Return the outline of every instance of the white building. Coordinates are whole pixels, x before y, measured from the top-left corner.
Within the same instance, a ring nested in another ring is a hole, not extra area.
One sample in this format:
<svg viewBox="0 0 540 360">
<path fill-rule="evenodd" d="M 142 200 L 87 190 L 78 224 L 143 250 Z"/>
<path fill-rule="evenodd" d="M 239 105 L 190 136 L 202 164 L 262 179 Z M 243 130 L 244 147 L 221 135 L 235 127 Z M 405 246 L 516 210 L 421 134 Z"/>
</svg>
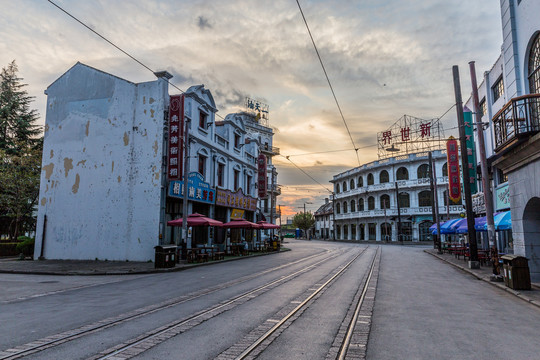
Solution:
<svg viewBox="0 0 540 360">
<path fill-rule="evenodd" d="M 158 80 L 137 84 L 119 78 L 82 64 L 77 63 L 46 90 L 48 96 L 35 254 L 50 259 L 96 259 L 146 261 L 154 259 L 154 245 L 178 243 L 181 229 L 166 226 L 167 221 L 181 217 L 183 208 L 182 180 L 168 180 L 173 137 L 170 130 L 183 134 L 182 126 L 168 124 L 170 109 L 169 105 L 168 80 L 171 76 L 167 72 L 156 73 Z M 231 114 L 222 121 L 214 120 L 217 109 L 211 92 L 202 85 L 190 87 L 182 97 L 184 119 L 189 128 L 188 214 L 197 212 L 225 222 L 236 216 L 256 222 L 259 202 L 256 186 L 257 176 L 256 160 L 260 153 L 260 139 L 273 136 L 270 128 L 261 129 L 262 137 L 253 139 L 257 132 L 245 130 L 249 119 Z M 227 234 L 221 229 L 215 232 L 207 228 L 194 228 L 191 236 L 193 245 L 210 243 L 223 244 Z M 173 140 L 177 142 L 183 137 L 175 135 Z M 173 163 L 180 169 L 176 158 Z"/>
<path fill-rule="evenodd" d="M 433 240 L 428 229 L 433 223 L 429 174 L 428 153 L 424 152 L 385 159 L 365 164 L 334 176 L 332 182 L 334 186 L 335 198 L 334 203 L 336 240 L 371 241 L 398 241 L 398 223 L 399 225 L 397 194 L 398 192 L 401 223 L 401 232 L 403 241 L 428 241 Z M 448 183 L 446 150 L 437 150 L 432 153 L 436 165 L 438 208 L 441 219 L 455 218 L 464 210 L 461 205 L 446 206 Z"/>
<path fill-rule="evenodd" d="M 326 198 L 324 204 L 317 209 L 314 214 L 315 222 L 315 237 L 319 239 L 334 239 L 333 214 L 333 202 Z"/>
<path fill-rule="evenodd" d="M 540 175 L 540 80 L 540 18 L 535 14 L 540 14 L 540 2 L 529 0 L 500 0 L 503 40 L 500 56 L 490 70 L 484 73 L 484 78 L 478 87 L 482 116 L 481 120 L 489 125 L 485 132 L 488 163 L 493 166 L 495 210 L 500 210 L 502 206 L 511 208 L 513 247 L 514 253 L 528 257 L 532 280 L 540 278 L 540 183 L 537 179 Z M 467 106 L 472 109 L 472 103 L 470 99 Z"/>
</svg>

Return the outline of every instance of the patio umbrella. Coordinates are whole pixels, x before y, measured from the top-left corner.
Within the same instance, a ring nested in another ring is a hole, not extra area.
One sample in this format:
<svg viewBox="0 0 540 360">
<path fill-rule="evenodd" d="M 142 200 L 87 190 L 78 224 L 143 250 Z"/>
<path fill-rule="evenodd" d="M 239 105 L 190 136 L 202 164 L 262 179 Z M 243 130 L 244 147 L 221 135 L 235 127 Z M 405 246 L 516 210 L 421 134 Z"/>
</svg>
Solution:
<svg viewBox="0 0 540 360">
<path fill-rule="evenodd" d="M 235 228 L 254 229 L 259 229 L 261 225 L 246 220 L 244 219 L 234 219 L 229 222 L 223 224 L 223 227 L 228 228 Z"/>
<path fill-rule="evenodd" d="M 441 234 L 455 234 L 455 228 L 453 228 L 453 225 L 457 222 L 464 219 L 453 219 L 448 221 L 447 221 L 443 224 L 440 226 Z"/>
<path fill-rule="evenodd" d="M 187 224 L 189 227 L 200 226 L 216 226 L 220 227 L 224 224 L 220 221 L 215 220 L 198 213 L 194 213 L 187 216 Z M 166 225 L 173 226 L 182 226 L 183 222 L 183 218 L 179 218 L 179 219 L 168 221 Z"/>
<path fill-rule="evenodd" d="M 278 229 L 281 227 L 278 225 L 269 223 L 265 221 L 258 221 L 257 224 L 259 224 L 261 229 Z"/>
<path fill-rule="evenodd" d="M 495 228 L 498 231 L 507 230 L 511 230 L 512 229 L 511 218 L 511 212 L 509 211 L 505 211 L 507 212 L 502 212 L 494 216 L 494 220 Z M 487 231 L 487 223 L 485 227 Z"/>
<path fill-rule="evenodd" d="M 463 220 L 455 224 L 454 228 L 455 228 L 456 233 L 461 234 L 468 233 L 468 227 L 467 220 L 465 219 L 460 219 Z M 485 231 L 482 229 L 483 230 L 478 230 L 478 227 L 482 220 L 484 225 L 486 221 L 486 217 L 481 218 L 475 218 L 475 224 L 474 226 L 477 231 Z"/>
</svg>

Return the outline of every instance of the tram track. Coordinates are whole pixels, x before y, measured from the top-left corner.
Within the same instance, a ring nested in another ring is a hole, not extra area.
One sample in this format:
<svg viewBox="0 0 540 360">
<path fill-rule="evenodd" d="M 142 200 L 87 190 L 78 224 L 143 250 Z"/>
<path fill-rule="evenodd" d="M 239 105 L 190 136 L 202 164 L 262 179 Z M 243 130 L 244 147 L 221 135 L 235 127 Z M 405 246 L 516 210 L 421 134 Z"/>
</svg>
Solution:
<svg viewBox="0 0 540 360">
<path fill-rule="evenodd" d="M 298 276 L 308 270 L 323 263 L 329 259 L 339 256 L 336 252 L 327 250 L 323 252 L 301 259 L 252 274 L 209 288 L 204 289 L 169 300 L 137 309 L 117 316 L 111 317 L 73 329 L 32 341 L 32 342 L 10 348 L 0 352 L 0 360 L 12 360 L 22 358 L 88 335 L 155 313 L 210 294 L 231 286 L 246 282 L 267 274 L 308 261 L 322 256 L 324 258 L 292 274 Z M 291 278 L 291 275 L 278 278 L 258 288 L 266 288 L 268 284 L 279 283 Z M 186 323 L 197 319 L 212 310 L 206 310 L 182 321 Z M 216 307 L 222 309 L 229 301 L 224 301 Z M 242 298 L 249 295 L 243 293 L 235 298 Z"/>
</svg>

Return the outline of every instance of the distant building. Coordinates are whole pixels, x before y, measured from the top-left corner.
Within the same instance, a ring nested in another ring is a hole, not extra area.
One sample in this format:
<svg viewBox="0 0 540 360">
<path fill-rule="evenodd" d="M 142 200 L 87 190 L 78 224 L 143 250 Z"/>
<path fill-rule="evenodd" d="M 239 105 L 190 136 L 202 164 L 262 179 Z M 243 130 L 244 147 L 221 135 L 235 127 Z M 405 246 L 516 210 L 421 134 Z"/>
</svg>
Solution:
<svg viewBox="0 0 540 360">
<path fill-rule="evenodd" d="M 333 223 L 333 203 L 327 197 L 324 204 L 317 209 L 314 214 L 315 221 L 315 237 L 319 239 L 333 239 L 334 232 Z"/>
<path fill-rule="evenodd" d="M 428 155 L 426 151 L 372 162 L 335 175 L 331 181 L 334 185 L 335 198 L 334 203 L 336 240 L 367 241 L 398 241 L 398 198 L 395 193 L 399 192 L 399 201 L 401 220 L 401 240 L 406 241 L 433 241 L 429 228 L 433 223 L 431 203 L 432 195 L 430 189 Z M 463 210 L 462 205 L 447 205 L 447 193 L 448 183 L 447 158 L 445 150 L 435 150 L 432 155 L 436 164 L 438 208 L 441 219 L 456 218 Z"/>
<path fill-rule="evenodd" d="M 540 169 L 540 18 L 531 14 L 540 14 L 540 2 L 527 0 L 505 0 L 500 2 L 503 39 L 501 54 L 491 69 L 484 73 L 483 80 L 478 87 L 482 120 L 488 126 L 484 131 L 488 163 L 492 168 L 495 211 L 511 209 L 513 243 L 509 242 L 503 250 L 513 251 L 530 259 L 529 264 L 532 281 L 540 279 L 540 184 L 538 180 Z M 468 100 L 467 106 L 472 109 L 472 101 Z"/>
</svg>

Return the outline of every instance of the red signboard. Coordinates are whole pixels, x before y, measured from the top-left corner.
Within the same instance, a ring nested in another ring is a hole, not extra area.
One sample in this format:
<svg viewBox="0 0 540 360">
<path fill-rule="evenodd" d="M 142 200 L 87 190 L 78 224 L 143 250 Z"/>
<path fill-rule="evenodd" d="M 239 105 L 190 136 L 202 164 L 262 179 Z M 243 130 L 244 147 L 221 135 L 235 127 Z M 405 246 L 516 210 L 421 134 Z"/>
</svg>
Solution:
<svg viewBox="0 0 540 360">
<path fill-rule="evenodd" d="M 240 188 L 235 193 L 229 190 L 221 189 L 216 189 L 216 197 L 215 204 L 221 206 L 234 208 L 246 210 L 251 211 L 256 211 L 257 207 L 257 199 L 247 195 L 244 195 Z"/>
<path fill-rule="evenodd" d="M 459 202 L 461 198 L 460 171 L 458 146 L 457 140 L 451 136 L 448 140 L 446 144 L 447 150 L 447 168 L 448 172 L 449 194 L 449 199 L 455 203 Z"/>
<path fill-rule="evenodd" d="M 257 161 L 258 167 L 258 197 L 261 198 L 266 198 L 267 196 L 267 160 L 265 155 L 261 154 L 260 154 Z"/>
<path fill-rule="evenodd" d="M 184 95 L 175 95 L 170 97 L 169 115 L 168 138 L 167 170 L 167 176 L 169 180 L 182 180 L 183 151 L 184 121 Z"/>
</svg>

